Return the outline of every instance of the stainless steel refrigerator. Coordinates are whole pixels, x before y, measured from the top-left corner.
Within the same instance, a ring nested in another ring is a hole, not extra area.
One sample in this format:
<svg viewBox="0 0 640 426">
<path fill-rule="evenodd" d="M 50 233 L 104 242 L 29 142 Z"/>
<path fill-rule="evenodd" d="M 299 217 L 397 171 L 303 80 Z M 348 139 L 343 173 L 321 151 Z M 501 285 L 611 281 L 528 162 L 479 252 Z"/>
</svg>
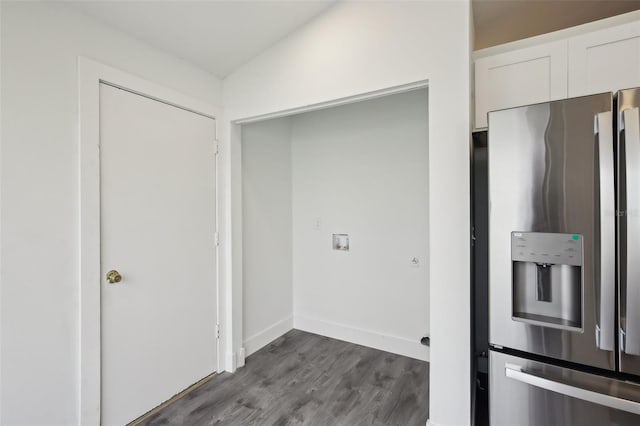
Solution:
<svg viewBox="0 0 640 426">
<path fill-rule="evenodd" d="M 640 88 L 617 92 L 594 95 L 497 111 L 489 113 L 489 212 L 490 418 L 491 425 L 640 425 Z"/>
</svg>

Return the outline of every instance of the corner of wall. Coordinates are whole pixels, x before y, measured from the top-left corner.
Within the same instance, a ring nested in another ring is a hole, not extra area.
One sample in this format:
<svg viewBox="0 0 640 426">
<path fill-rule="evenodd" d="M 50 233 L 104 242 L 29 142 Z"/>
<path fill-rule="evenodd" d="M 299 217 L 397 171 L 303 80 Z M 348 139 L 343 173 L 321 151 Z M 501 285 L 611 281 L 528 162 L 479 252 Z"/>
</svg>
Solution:
<svg viewBox="0 0 640 426">
<path fill-rule="evenodd" d="M 246 356 L 249 356 L 289 331 L 293 328 L 293 316 L 289 314 L 289 316 L 270 325 L 261 331 L 247 338 L 244 342 L 244 347 L 241 351 L 246 351 Z"/>
</svg>

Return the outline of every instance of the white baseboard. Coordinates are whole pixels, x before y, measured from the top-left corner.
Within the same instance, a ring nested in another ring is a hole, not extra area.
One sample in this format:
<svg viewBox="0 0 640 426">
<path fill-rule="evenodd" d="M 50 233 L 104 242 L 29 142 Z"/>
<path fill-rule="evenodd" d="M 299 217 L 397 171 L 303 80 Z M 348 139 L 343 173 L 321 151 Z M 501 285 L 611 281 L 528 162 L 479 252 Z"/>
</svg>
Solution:
<svg viewBox="0 0 640 426">
<path fill-rule="evenodd" d="M 237 367 L 236 360 L 236 353 L 234 352 L 227 352 L 225 355 L 225 371 L 232 373 L 236 371 Z"/>
<path fill-rule="evenodd" d="M 293 323 L 294 328 L 304 331 L 377 349 L 425 361 L 429 361 L 429 348 L 422 345 L 416 337 L 416 341 L 400 337 L 383 334 L 376 332 L 318 319 L 299 315 L 295 315 Z"/>
<path fill-rule="evenodd" d="M 289 316 L 271 325 L 265 329 L 251 336 L 244 340 L 244 350 L 247 357 L 289 331 L 293 328 L 293 316 Z"/>
<path fill-rule="evenodd" d="M 239 347 L 237 358 L 237 368 L 239 368 L 244 367 L 245 363 L 246 356 L 244 347 L 240 348 Z"/>
</svg>

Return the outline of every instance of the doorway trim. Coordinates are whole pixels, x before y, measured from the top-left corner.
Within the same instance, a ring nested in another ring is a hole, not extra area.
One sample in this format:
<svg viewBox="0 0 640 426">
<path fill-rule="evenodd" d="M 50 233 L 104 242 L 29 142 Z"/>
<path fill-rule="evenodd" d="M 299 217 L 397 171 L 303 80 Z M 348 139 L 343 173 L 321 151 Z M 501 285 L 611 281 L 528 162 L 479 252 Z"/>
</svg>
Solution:
<svg viewBox="0 0 640 426">
<path fill-rule="evenodd" d="M 81 56 L 78 59 L 78 70 L 79 192 L 79 320 L 80 328 L 79 413 L 79 424 L 99 425 L 101 416 L 101 321 L 100 208 L 100 159 L 99 150 L 100 132 L 99 109 L 100 104 L 99 87 L 102 82 L 162 102 L 216 119 L 216 133 L 215 138 L 219 140 L 221 109 L 205 102 L 131 74 Z M 216 247 L 216 263 L 218 264 L 216 280 L 217 305 L 216 309 L 217 321 L 220 325 L 219 247 Z M 220 175 L 218 165 L 216 171 L 216 205 L 215 230 L 219 233 L 219 207 Z M 218 339 L 217 345 L 218 357 L 217 371 L 221 371 L 221 345 L 222 339 Z"/>
</svg>

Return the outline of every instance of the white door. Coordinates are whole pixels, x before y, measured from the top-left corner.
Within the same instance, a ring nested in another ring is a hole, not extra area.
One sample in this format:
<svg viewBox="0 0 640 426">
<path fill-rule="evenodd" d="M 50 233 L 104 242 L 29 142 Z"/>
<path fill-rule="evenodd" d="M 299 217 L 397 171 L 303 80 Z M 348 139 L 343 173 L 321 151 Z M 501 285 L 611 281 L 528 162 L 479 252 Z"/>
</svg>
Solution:
<svg viewBox="0 0 640 426">
<path fill-rule="evenodd" d="M 215 123 L 213 119 L 101 83 L 100 90 L 101 241 L 101 264 L 102 272 L 101 295 L 101 425 L 123 425 L 133 420 L 214 371 L 217 365 L 216 316 L 215 189 Z M 122 281 L 110 284 L 105 275 L 112 270 L 119 272 Z"/>
</svg>

